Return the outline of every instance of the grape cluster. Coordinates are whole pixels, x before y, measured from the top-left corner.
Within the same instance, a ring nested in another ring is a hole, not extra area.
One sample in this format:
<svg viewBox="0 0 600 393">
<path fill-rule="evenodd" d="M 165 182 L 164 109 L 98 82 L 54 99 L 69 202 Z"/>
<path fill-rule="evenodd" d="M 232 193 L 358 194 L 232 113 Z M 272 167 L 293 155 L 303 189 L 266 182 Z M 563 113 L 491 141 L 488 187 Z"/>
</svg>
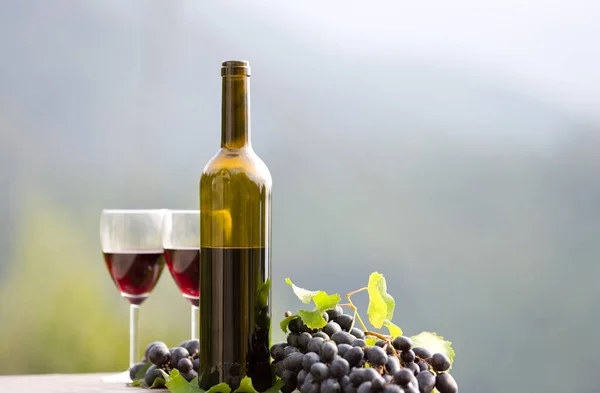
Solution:
<svg viewBox="0 0 600 393">
<path fill-rule="evenodd" d="M 458 393 L 457 383 L 448 372 L 451 364 L 447 356 L 441 353 L 432 353 L 423 347 L 414 347 L 410 338 L 402 336 L 379 341 L 371 346 L 366 343 L 364 331 L 355 327 L 353 317 L 344 313 L 339 306 L 322 314 L 327 323 L 322 329 L 310 329 L 305 325 L 300 317 L 291 320 L 288 326 L 287 342 L 275 344 L 271 348 L 275 372 L 283 381 L 282 393 L 290 393 L 296 389 L 304 393 L 430 393 L 435 388 L 441 393 Z"/>
<path fill-rule="evenodd" d="M 188 382 L 195 378 L 198 374 L 199 360 L 198 356 L 199 352 L 199 340 L 187 340 L 172 348 L 168 348 L 164 342 L 158 341 L 152 342 L 145 350 L 143 359 L 129 369 L 130 377 L 134 381 L 139 371 L 145 367 L 149 362 L 153 363 L 147 369 L 143 379 L 148 386 L 152 386 L 157 378 L 162 378 L 162 374 L 157 369 L 161 369 L 169 374 L 172 369 L 177 369 Z"/>
</svg>

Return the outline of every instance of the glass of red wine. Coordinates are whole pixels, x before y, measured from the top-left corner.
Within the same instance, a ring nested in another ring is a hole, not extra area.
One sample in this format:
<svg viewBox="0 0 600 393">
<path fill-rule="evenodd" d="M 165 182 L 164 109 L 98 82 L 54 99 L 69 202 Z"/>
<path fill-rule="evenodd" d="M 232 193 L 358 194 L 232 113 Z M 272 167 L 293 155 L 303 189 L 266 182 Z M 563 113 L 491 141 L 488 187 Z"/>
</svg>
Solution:
<svg viewBox="0 0 600 393">
<path fill-rule="evenodd" d="M 123 297 L 130 303 L 130 336 L 129 367 L 133 366 L 139 359 L 138 325 L 139 307 L 148 297 L 159 279 L 164 267 L 162 240 L 162 232 L 165 209 L 143 210 L 110 210 L 106 209 L 101 212 L 100 225 L 100 234 L 102 251 L 106 265 L 113 281 Z M 108 382 L 124 382 L 131 381 L 128 371 L 103 379 Z"/>
<path fill-rule="evenodd" d="M 200 218 L 198 210 L 166 210 L 163 229 L 163 245 L 166 264 L 175 282 L 182 294 L 191 304 L 191 339 L 197 339 L 198 335 L 200 262 L 199 257 L 200 235 Z"/>
</svg>

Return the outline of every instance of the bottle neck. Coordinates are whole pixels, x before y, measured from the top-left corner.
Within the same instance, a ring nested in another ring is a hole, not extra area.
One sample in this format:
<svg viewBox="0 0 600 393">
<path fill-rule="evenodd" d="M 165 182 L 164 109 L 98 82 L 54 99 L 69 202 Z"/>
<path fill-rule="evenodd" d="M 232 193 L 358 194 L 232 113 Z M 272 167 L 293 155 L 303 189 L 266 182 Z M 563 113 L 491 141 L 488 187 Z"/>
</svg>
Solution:
<svg viewBox="0 0 600 393">
<path fill-rule="evenodd" d="M 232 149 L 239 149 L 251 146 L 250 137 L 250 102 L 249 77 L 245 75 L 224 75 L 222 79 L 222 131 L 221 148 Z"/>
</svg>

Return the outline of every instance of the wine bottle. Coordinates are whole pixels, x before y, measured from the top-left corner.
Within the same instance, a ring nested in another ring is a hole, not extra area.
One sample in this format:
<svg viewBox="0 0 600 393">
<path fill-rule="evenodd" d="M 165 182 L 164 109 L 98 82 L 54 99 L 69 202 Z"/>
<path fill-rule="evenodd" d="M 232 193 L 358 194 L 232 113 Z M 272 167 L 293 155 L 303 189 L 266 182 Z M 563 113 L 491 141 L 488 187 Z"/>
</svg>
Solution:
<svg viewBox="0 0 600 393">
<path fill-rule="evenodd" d="M 253 150 L 250 138 L 250 67 L 247 61 L 224 61 L 221 68 L 222 84 L 222 124 L 220 149 L 204 168 L 200 180 L 200 311 L 199 386 L 205 390 L 224 381 L 235 391 L 244 375 L 251 378 L 255 389 L 261 392 L 271 387 L 275 378 L 270 367 L 271 281 L 270 241 L 271 237 L 271 196 L 272 180 L 268 168 Z"/>
</svg>

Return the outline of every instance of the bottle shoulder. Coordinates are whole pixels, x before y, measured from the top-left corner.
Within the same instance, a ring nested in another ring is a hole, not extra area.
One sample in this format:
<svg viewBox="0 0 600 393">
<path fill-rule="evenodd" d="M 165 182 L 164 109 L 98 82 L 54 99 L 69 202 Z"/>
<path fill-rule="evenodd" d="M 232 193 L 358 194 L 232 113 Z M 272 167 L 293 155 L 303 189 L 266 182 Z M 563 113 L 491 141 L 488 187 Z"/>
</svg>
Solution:
<svg viewBox="0 0 600 393">
<path fill-rule="evenodd" d="M 244 175 L 254 182 L 259 184 L 263 184 L 270 188 L 272 181 L 271 175 L 267 166 L 261 158 L 250 148 L 231 150 L 221 148 L 211 159 L 202 171 L 201 181 L 220 177 L 231 178 L 232 175 Z"/>
</svg>

